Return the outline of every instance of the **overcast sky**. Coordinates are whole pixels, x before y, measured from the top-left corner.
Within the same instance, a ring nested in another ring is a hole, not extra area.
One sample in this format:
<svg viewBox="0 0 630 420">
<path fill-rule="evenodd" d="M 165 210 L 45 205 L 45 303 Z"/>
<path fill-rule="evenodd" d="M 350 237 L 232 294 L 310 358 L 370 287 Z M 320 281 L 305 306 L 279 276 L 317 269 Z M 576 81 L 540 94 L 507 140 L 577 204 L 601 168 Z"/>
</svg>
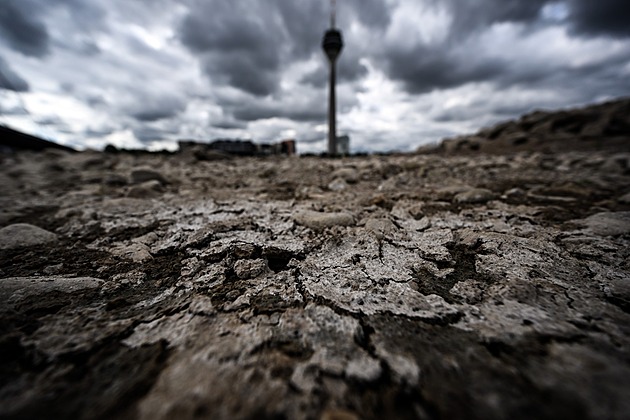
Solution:
<svg viewBox="0 0 630 420">
<path fill-rule="evenodd" d="M 329 23 L 330 0 L 0 0 L 0 123 L 76 147 L 101 148 L 108 144 L 130 148 L 174 148 L 178 139 L 250 138 L 259 143 L 295 137 L 300 152 L 318 152 L 326 149 L 327 64 L 320 46 L 323 33 Z M 630 0 L 338 0 L 338 26 L 343 32 L 345 47 L 338 63 L 338 134 L 350 134 L 353 151 L 413 150 L 420 145 L 479 128 L 539 108 L 561 108 L 630 95 Z"/>
</svg>

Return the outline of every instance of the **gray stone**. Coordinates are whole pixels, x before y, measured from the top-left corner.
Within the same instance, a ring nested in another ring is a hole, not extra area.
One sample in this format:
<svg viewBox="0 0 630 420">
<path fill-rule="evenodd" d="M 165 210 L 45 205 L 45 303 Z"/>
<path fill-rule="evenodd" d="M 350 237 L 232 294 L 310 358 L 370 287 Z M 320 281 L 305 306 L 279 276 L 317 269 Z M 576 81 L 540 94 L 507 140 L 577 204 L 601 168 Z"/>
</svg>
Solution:
<svg viewBox="0 0 630 420">
<path fill-rule="evenodd" d="M 629 192 L 618 198 L 618 201 L 623 204 L 630 204 L 630 192 Z"/>
<path fill-rule="evenodd" d="M 0 302 L 3 306 L 7 305 L 11 306 L 17 302 L 54 292 L 71 293 L 87 289 L 92 289 L 100 287 L 103 283 L 103 280 L 89 277 L 80 277 L 46 276 L 40 277 L 15 277 L 0 279 Z"/>
<path fill-rule="evenodd" d="M 140 263 L 146 262 L 154 258 L 153 257 L 150 251 L 150 247 L 145 244 L 139 243 L 130 243 L 132 244 L 125 245 L 123 244 L 115 246 L 110 249 L 110 252 L 114 255 L 124 258 L 130 259 L 135 262 Z"/>
<path fill-rule="evenodd" d="M 579 128 L 540 113 L 521 122 L 487 131 L 494 140 L 469 137 L 464 156 L 413 156 L 397 154 L 346 159 L 265 157 L 206 162 L 182 155 L 109 153 L 103 163 L 87 165 L 69 158 L 63 171 L 46 170 L 53 156 L 28 151 L 2 157 L 0 180 L 10 183 L 0 194 L 4 225 L 16 220 L 52 221 L 71 248 L 49 245 L 12 252 L 0 251 L 0 349 L 0 370 L 8 385 L 0 393 L 0 418 L 29 418 L 43 413 L 65 418 L 90 418 L 105 414 L 147 419 L 194 418 L 372 418 L 508 418 L 524 406 L 532 418 L 626 418 L 630 408 L 630 363 L 624 355 L 630 347 L 629 236 L 619 218 L 585 217 L 595 212 L 629 210 L 620 197 L 629 192 L 630 176 L 613 139 L 603 139 L 597 152 L 540 150 L 556 124 L 564 138 L 563 149 L 580 146 Z M 85 183 L 144 166 L 178 182 L 157 200 L 122 197 L 125 189 Z M 548 131 L 517 147 L 530 150 L 501 156 L 486 154 L 514 133 L 545 126 Z M 473 190 L 464 183 L 503 193 L 505 198 L 482 205 L 453 205 L 453 196 Z M 357 168 L 359 180 L 338 194 L 324 187 L 333 179 L 351 183 L 354 174 L 346 168 Z M 107 281 L 76 279 L 77 275 L 99 276 Z M 481 143 L 480 153 L 470 150 L 471 140 Z"/>
<path fill-rule="evenodd" d="M 387 237 L 390 237 L 396 233 L 398 229 L 391 220 L 385 219 L 370 219 L 366 221 L 365 228 L 367 231 L 373 234 L 379 239 L 383 239 Z"/>
<path fill-rule="evenodd" d="M 58 241 L 57 235 L 53 233 L 33 225 L 23 223 L 19 223 L 0 228 L 0 249 L 11 249 L 23 247 L 43 245 Z"/>
<path fill-rule="evenodd" d="M 335 178 L 334 180 L 329 183 L 327 187 L 330 191 L 334 191 L 337 192 L 345 190 L 349 187 L 347 183 L 344 179 L 340 178 Z"/>
<path fill-rule="evenodd" d="M 258 259 L 250 260 L 244 259 L 246 260 L 238 260 L 234 265 L 234 272 L 238 278 L 243 279 L 247 279 L 256 277 L 264 273 L 269 271 L 266 260 L 262 259 Z"/>
<path fill-rule="evenodd" d="M 128 184 L 128 180 L 125 176 L 118 174 L 113 173 L 105 176 L 106 177 L 102 180 L 104 184 L 113 187 L 124 186 Z"/>
<path fill-rule="evenodd" d="M 350 226 L 354 224 L 354 218 L 350 214 L 343 212 L 332 212 L 328 213 L 304 210 L 297 212 L 294 216 L 294 220 L 299 224 L 307 227 L 313 230 L 320 230 L 335 226 Z"/>
<path fill-rule="evenodd" d="M 465 204 L 480 204 L 485 203 L 496 198 L 496 194 L 489 190 L 477 188 L 462 192 L 455 195 L 454 200 L 456 203 Z"/>
<path fill-rule="evenodd" d="M 137 185 L 132 186 L 127 192 L 127 197 L 134 198 L 155 198 L 161 196 L 165 190 L 160 181 L 156 180 L 150 180 Z"/>
<path fill-rule="evenodd" d="M 143 183 L 149 181 L 155 180 L 159 181 L 163 185 L 167 184 L 167 182 L 163 175 L 156 171 L 152 169 L 148 168 L 137 168 L 132 171 L 130 175 L 132 183 L 136 184 Z"/>
<path fill-rule="evenodd" d="M 340 168 L 336 170 L 332 173 L 332 178 L 338 178 L 342 179 L 349 184 L 354 184 L 358 182 L 359 177 L 358 172 L 355 168 L 345 167 L 344 168 Z"/>
<path fill-rule="evenodd" d="M 443 187 L 436 190 L 437 198 L 441 200 L 449 200 L 455 196 L 462 193 L 467 192 L 472 190 L 473 188 L 467 185 L 452 185 Z"/>
<path fill-rule="evenodd" d="M 613 236 L 626 234 L 630 233 L 630 212 L 605 212 L 601 213 L 598 213 L 578 222 L 585 226 L 587 230 L 595 234 L 605 236 Z"/>
</svg>

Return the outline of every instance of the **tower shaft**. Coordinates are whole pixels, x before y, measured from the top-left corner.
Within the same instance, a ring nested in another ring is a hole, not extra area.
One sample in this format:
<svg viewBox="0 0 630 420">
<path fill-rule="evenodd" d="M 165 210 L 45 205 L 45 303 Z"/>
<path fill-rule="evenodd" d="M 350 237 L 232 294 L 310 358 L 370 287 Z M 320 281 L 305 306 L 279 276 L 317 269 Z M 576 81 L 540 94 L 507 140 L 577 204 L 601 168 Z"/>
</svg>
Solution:
<svg viewBox="0 0 630 420">
<path fill-rule="evenodd" d="M 328 139 L 328 154 L 332 156 L 337 154 L 336 122 L 336 64 L 334 60 L 330 60 L 330 71 L 329 94 L 328 120 L 329 124 Z"/>
</svg>

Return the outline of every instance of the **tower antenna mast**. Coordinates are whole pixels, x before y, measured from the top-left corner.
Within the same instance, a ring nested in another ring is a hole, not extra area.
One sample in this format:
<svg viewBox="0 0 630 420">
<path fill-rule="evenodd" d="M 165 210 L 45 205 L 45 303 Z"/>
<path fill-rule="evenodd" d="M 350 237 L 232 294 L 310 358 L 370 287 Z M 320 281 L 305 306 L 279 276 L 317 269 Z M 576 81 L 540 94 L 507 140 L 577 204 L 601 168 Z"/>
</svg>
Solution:
<svg viewBox="0 0 630 420">
<path fill-rule="evenodd" d="M 331 0 L 331 10 L 330 25 L 331 29 L 334 29 L 336 24 L 336 0 Z"/>
</svg>

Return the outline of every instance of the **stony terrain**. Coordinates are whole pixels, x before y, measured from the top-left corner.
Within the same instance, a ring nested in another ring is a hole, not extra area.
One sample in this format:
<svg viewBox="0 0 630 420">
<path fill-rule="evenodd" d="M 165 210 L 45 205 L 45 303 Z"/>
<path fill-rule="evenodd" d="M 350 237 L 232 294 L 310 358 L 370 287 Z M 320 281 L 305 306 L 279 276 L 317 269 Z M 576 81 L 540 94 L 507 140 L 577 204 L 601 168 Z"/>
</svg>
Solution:
<svg viewBox="0 0 630 420">
<path fill-rule="evenodd" d="M 219 418 L 356 419 L 360 418 L 479 419 L 563 418 L 624 419 L 630 411 L 630 153 L 629 147 L 597 151 L 464 156 L 410 155 L 331 159 L 313 157 L 228 159 L 222 156 L 166 155 L 53 151 L 7 155 L 0 157 L 0 418 L 127 418 L 156 419 Z"/>
<path fill-rule="evenodd" d="M 461 136 L 443 141 L 436 147 L 421 147 L 426 151 L 437 151 L 448 154 L 477 153 L 490 153 L 494 154 L 513 153 L 519 151 L 542 151 L 546 153 L 554 153 L 566 151 L 569 142 L 570 149 L 584 151 L 608 149 L 627 149 L 628 136 L 630 132 L 630 98 L 624 98 L 582 108 L 557 111 L 538 110 L 527 114 L 516 120 L 506 122 L 482 129 L 475 134 Z"/>
</svg>

